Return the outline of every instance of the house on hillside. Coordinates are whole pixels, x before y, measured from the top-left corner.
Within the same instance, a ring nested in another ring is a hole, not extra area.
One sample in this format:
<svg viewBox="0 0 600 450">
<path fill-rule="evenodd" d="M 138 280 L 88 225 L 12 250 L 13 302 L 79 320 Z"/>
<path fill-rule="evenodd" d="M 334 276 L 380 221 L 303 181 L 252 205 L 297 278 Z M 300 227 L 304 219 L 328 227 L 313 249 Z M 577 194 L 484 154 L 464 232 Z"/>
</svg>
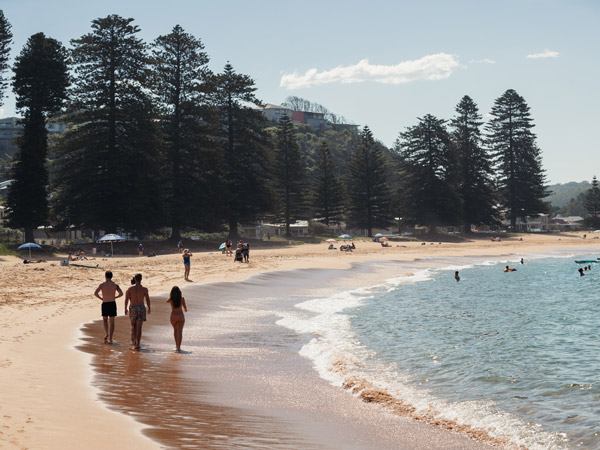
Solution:
<svg viewBox="0 0 600 450">
<path fill-rule="evenodd" d="M 269 121 L 274 123 L 278 123 L 281 118 L 285 115 L 287 115 L 292 118 L 294 111 L 288 108 L 281 106 L 271 104 L 267 104 L 260 110 L 263 114 Z"/>
</svg>

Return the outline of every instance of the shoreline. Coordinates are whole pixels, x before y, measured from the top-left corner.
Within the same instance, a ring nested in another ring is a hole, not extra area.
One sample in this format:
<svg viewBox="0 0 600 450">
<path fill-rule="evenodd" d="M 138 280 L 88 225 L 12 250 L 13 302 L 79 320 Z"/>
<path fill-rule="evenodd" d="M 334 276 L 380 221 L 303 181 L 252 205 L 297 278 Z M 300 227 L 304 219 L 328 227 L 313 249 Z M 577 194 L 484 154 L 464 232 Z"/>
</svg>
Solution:
<svg viewBox="0 0 600 450">
<path fill-rule="evenodd" d="M 129 419 L 124 422 L 121 415 L 110 411 L 98 402 L 98 392 L 89 386 L 90 371 L 80 351 L 74 351 L 73 342 L 78 339 L 78 328 L 99 314 L 99 301 L 92 299 L 93 290 L 102 280 L 103 271 L 60 267 L 57 259 L 51 263 L 29 266 L 17 265 L 17 257 L 1 257 L 0 271 L 4 293 L 0 299 L 2 311 L 0 345 L 3 349 L 0 361 L 0 377 L 5 386 L 12 386 L 10 392 L 2 392 L 0 408 L 6 422 L 0 433 L 0 441 L 16 448 L 25 447 L 66 448 L 75 440 L 90 448 L 100 448 L 114 438 L 114 442 L 127 443 L 129 448 L 148 448 L 153 445 L 140 433 L 141 425 L 131 423 Z M 480 242 L 421 246 L 417 244 L 383 249 L 358 240 L 359 250 L 351 254 L 326 253 L 324 243 L 274 250 L 252 250 L 250 265 L 232 265 L 231 260 L 219 254 L 197 254 L 198 258 L 192 260 L 192 279 L 197 278 L 202 270 L 202 282 L 237 281 L 259 273 L 300 268 L 345 268 L 353 262 L 390 260 L 401 261 L 430 256 L 471 256 L 476 255 L 503 256 L 546 252 L 554 249 L 598 251 L 600 242 L 590 239 L 585 241 L 575 236 L 525 236 L 524 241 L 508 240 L 500 243 Z M 150 288 L 152 298 L 157 291 L 167 292 L 173 284 L 182 284 L 180 254 L 148 258 L 131 257 L 100 261 L 114 272 L 118 282 L 124 285 L 129 276 L 139 271 L 145 274 L 144 283 Z M 111 438 L 102 432 L 105 423 L 116 431 Z"/>
</svg>

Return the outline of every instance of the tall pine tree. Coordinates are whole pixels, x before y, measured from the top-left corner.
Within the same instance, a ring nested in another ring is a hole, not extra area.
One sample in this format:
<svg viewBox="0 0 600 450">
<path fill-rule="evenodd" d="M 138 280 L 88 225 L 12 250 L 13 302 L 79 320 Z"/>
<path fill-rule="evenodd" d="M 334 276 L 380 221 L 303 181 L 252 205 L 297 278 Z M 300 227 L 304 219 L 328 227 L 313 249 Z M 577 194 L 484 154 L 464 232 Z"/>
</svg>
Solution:
<svg viewBox="0 0 600 450">
<path fill-rule="evenodd" d="M 16 96 L 16 105 L 18 110 L 23 113 L 23 134 L 18 139 L 18 151 L 14 158 L 11 173 L 13 180 L 8 192 L 8 210 L 9 226 L 16 228 L 24 228 L 26 241 L 33 242 L 33 229 L 47 222 L 49 210 L 48 205 L 48 172 L 47 168 L 48 136 L 46 128 L 46 122 L 49 115 L 59 111 L 66 97 L 69 80 L 67 62 L 67 52 L 60 42 L 46 36 L 42 33 L 37 33 L 29 38 L 21 53 L 16 59 L 14 70 L 13 88 Z"/>
<path fill-rule="evenodd" d="M 148 58 L 146 45 L 137 36 L 139 28 L 132 24 L 133 20 L 114 15 L 92 21 L 92 32 L 70 42 L 73 47 L 71 54 L 75 72 L 75 86 L 73 90 L 72 121 L 76 126 L 60 140 L 55 184 L 57 214 L 73 223 L 114 233 L 118 229 L 143 233 L 154 229 L 163 223 L 159 168 L 161 164 L 154 110 L 146 89 L 148 85 Z"/>
<path fill-rule="evenodd" d="M 585 208 L 589 215 L 587 221 L 590 227 L 596 229 L 600 228 L 600 189 L 598 180 L 595 175 L 592 180 L 592 186 L 587 192 L 585 196 Z"/>
<path fill-rule="evenodd" d="M 269 176 L 270 163 L 268 157 L 269 139 L 264 129 L 267 122 L 261 112 L 250 107 L 249 104 L 260 105 L 261 103 L 255 95 L 256 88 L 252 79 L 246 75 L 236 73 L 232 66 L 228 63 L 221 74 L 216 75 L 213 80 L 215 89 L 214 101 L 219 117 L 220 126 L 218 135 L 221 139 L 224 161 L 221 169 L 225 182 L 222 200 L 223 213 L 229 228 L 231 237 L 236 239 L 238 224 L 244 221 L 251 221 L 266 213 L 271 206 L 272 198 Z"/>
<path fill-rule="evenodd" d="M 456 153 L 453 147 L 445 125 L 445 121 L 428 114 L 419 120 L 419 124 L 408 128 L 406 132 L 402 133 L 396 143 L 396 148 L 401 158 L 401 167 L 404 178 L 403 207 L 403 217 L 418 224 L 430 226 L 433 232 L 437 225 L 452 225 L 460 222 L 461 202 L 457 190 L 457 182 L 458 178 Z"/>
<path fill-rule="evenodd" d="M 348 196 L 347 221 L 351 227 L 366 229 L 370 238 L 374 227 L 386 227 L 391 224 L 390 203 L 390 189 L 388 184 L 387 161 L 378 145 L 375 141 L 369 128 L 366 125 L 360 134 L 360 143 L 353 151 L 346 167 L 347 187 Z"/>
<path fill-rule="evenodd" d="M 314 170 L 315 174 L 315 178 L 313 188 L 313 207 L 316 217 L 321 221 L 327 225 L 339 223 L 342 218 L 344 201 L 344 197 L 343 186 L 339 177 L 336 173 L 336 168 L 329 147 L 324 140 L 317 150 Z"/>
<path fill-rule="evenodd" d="M 3 106 L 4 95 L 4 91 L 9 83 L 5 80 L 4 75 L 9 66 L 8 62 L 10 53 L 10 45 L 12 42 L 12 38 L 11 25 L 6 18 L 2 10 L 0 10 L 0 106 Z"/>
<path fill-rule="evenodd" d="M 211 127 L 208 104 L 210 91 L 208 80 L 210 76 L 207 66 L 209 59 L 200 40 L 185 32 L 181 26 L 176 25 L 169 35 L 157 37 L 153 46 L 153 90 L 159 107 L 165 144 L 166 162 L 165 167 L 166 177 L 163 184 L 172 232 L 171 239 L 179 239 L 182 227 L 192 227 L 206 229 L 215 228 L 218 217 L 220 182 L 218 168 L 222 166 L 214 141 L 209 137 L 214 131 Z"/>
<path fill-rule="evenodd" d="M 290 224 L 306 216 L 307 212 L 305 184 L 306 186 L 306 165 L 299 148 L 293 123 L 288 115 L 284 115 L 280 120 L 278 125 L 275 143 L 275 159 L 274 163 L 275 169 L 275 187 L 277 194 L 280 212 L 285 224 L 286 238 L 291 236 Z"/>
<path fill-rule="evenodd" d="M 462 217 L 466 232 L 470 232 L 472 224 L 494 224 L 498 222 L 493 183 L 493 171 L 491 163 L 491 158 L 483 144 L 481 133 L 482 119 L 476 104 L 469 96 L 465 95 L 456 107 L 456 115 L 451 121 L 452 132 L 451 137 L 457 153 L 458 171 L 458 182 L 457 191 L 463 202 Z"/>
<path fill-rule="evenodd" d="M 499 199 L 505 211 L 512 228 L 514 229 L 517 218 L 547 212 L 547 206 L 542 200 L 549 195 L 546 184 L 545 172 L 542 167 L 541 152 L 536 143 L 536 135 L 531 131 L 534 126 L 530 113 L 530 109 L 523 98 L 515 91 L 510 89 L 496 100 L 491 112 L 492 118 L 486 126 L 487 134 L 487 141 L 495 161 L 499 175 L 497 180 Z"/>
</svg>

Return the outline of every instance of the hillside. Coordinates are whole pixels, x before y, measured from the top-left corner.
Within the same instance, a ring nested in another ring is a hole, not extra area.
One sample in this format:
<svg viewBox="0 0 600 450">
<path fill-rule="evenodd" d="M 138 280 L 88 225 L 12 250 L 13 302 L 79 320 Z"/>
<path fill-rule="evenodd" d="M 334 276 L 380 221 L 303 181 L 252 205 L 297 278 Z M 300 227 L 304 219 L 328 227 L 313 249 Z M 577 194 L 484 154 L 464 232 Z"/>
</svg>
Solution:
<svg viewBox="0 0 600 450">
<path fill-rule="evenodd" d="M 553 207 L 562 208 L 571 200 L 590 189 L 591 185 L 588 181 L 583 181 L 581 182 L 571 182 L 563 184 L 557 184 L 549 186 L 550 191 L 554 193 L 544 199 L 551 203 Z"/>
</svg>

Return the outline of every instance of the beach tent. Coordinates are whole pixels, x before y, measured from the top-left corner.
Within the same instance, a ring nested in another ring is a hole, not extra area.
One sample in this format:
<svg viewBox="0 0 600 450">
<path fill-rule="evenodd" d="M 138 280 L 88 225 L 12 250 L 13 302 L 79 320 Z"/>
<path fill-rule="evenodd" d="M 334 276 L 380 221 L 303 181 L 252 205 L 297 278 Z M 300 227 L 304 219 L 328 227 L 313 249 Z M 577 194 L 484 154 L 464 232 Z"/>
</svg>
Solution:
<svg viewBox="0 0 600 450">
<path fill-rule="evenodd" d="M 352 239 L 353 237 L 352 235 L 348 234 L 343 234 L 339 236 L 338 235 L 338 239 Z"/>
<path fill-rule="evenodd" d="M 29 259 L 31 259 L 31 250 L 32 248 L 37 249 L 41 249 L 43 248 L 39 245 L 35 243 L 25 243 L 18 247 L 19 251 L 21 249 L 28 249 L 29 251 Z"/>
<path fill-rule="evenodd" d="M 119 235 L 115 234 L 107 234 L 97 240 L 96 242 L 101 243 L 105 243 L 110 242 L 111 246 L 111 255 L 114 255 L 113 244 L 115 242 L 121 242 L 126 241 L 126 239 Z"/>
</svg>

